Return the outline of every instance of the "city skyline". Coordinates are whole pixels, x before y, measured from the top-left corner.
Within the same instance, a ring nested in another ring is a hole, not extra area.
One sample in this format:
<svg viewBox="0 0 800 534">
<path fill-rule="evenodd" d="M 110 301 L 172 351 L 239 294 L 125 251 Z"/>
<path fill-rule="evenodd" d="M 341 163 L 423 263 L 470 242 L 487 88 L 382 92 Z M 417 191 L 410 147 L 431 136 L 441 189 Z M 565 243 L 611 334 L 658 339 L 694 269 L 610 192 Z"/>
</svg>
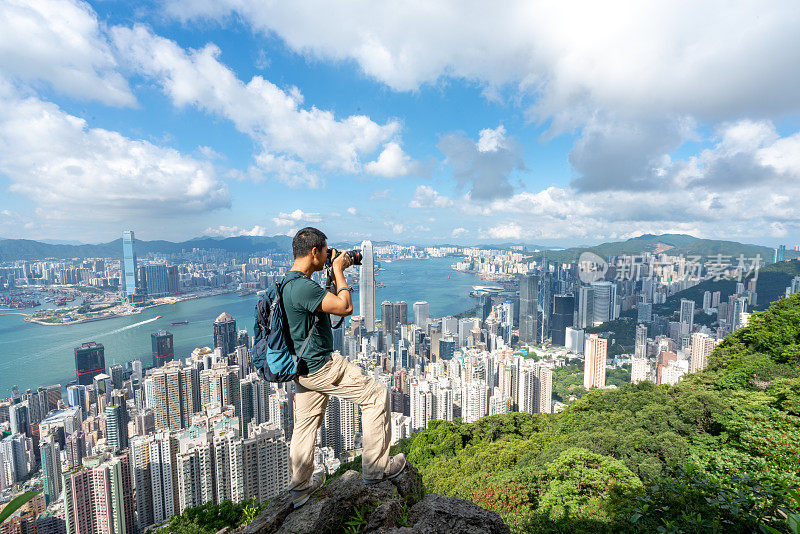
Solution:
<svg viewBox="0 0 800 534">
<path fill-rule="evenodd" d="M 0 216 L 1 237 L 101 241 L 117 236 L 117 228 L 136 227 L 141 236 L 179 240 L 202 235 L 283 235 L 307 224 L 323 224 L 327 233 L 348 241 L 399 239 L 432 243 L 514 241 L 573 244 L 651 233 L 675 232 L 748 241 L 800 240 L 800 219 L 795 208 L 800 151 L 795 74 L 784 67 L 800 60 L 797 13 L 790 2 L 739 5 L 724 14 L 702 5 L 658 3 L 647 9 L 585 2 L 580 8 L 511 2 L 498 7 L 444 5 L 438 10 L 375 3 L 364 9 L 343 6 L 334 13 L 308 3 L 305 16 L 278 4 L 247 8 L 235 3 L 174 2 L 127 4 L 60 0 L 45 4 L 14 3 L 3 6 L 0 34 L 7 36 L 0 59 L 0 186 L 5 194 Z"/>
</svg>

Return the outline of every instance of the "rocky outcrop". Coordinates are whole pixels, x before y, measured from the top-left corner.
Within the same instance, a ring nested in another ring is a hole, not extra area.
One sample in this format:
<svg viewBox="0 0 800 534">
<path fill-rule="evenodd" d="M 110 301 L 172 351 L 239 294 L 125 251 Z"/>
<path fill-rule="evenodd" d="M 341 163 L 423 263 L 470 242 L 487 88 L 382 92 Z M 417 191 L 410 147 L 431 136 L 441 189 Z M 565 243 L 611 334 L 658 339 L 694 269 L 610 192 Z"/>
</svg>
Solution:
<svg viewBox="0 0 800 534">
<path fill-rule="evenodd" d="M 332 480 L 314 494 L 303 507 L 293 511 L 290 493 L 286 492 L 275 498 L 253 522 L 241 530 L 239 534 L 271 534 L 275 533 L 298 534 L 338 533 L 346 530 L 365 533 L 422 534 L 446 532 L 452 534 L 483 533 L 505 534 L 510 531 L 497 513 L 486 510 L 469 501 L 435 494 L 425 494 L 421 476 L 411 465 L 395 479 L 374 485 L 364 485 L 359 472 L 351 470 Z"/>
</svg>

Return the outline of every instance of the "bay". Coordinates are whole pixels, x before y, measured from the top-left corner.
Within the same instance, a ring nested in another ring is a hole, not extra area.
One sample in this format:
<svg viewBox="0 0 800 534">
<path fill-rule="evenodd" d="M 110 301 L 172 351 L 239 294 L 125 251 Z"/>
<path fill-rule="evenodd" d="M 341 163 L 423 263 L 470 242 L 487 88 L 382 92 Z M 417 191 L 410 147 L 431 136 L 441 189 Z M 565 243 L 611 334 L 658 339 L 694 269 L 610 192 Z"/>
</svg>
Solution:
<svg viewBox="0 0 800 534">
<path fill-rule="evenodd" d="M 195 347 L 212 346 L 212 327 L 214 319 L 223 312 L 228 312 L 236 319 L 238 329 L 247 329 L 252 336 L 255 295 L 240 297 L 236 292 L 150 308 L 137 315 L 69 326 L 44 326 L 25 322 L 21 316 L 0 316 L 0 397 L 9 397 L 11 387 L 16 384 L 22 390 L 58 383 L 64 385 L 74 378 L 74 348 L 84 342 L 95 341 L 104 345 L 107 366 L 140 358 L 146 366 L 152 361 L 150 334 L 163 328 L 173 333 L 176 357 L 182 359 L 188 356 Z M 450 266 L 457 258 L 435 258 L 425 260 L 407 259 L 381 263 L 382 270 L 377 272 L 376 281 L 386 286 L 376 289 L 376 318 L 380 318 L 380 303 L 385 300 L 394 301 L 404 300 L 408 303 L 409 319 L 413 321 L 413 302 L 423 300 L 429 302 L 431 318 L 461 313 L 475 306 L 469 295 L 472 286 L 480 282 L 476 276 L 451 270 Z M 354 295 L 354 313 L 359 315 L 357 291 Z M 177 321 L 190 321 L 185 325 L 170 325 Z"/>
</svg>

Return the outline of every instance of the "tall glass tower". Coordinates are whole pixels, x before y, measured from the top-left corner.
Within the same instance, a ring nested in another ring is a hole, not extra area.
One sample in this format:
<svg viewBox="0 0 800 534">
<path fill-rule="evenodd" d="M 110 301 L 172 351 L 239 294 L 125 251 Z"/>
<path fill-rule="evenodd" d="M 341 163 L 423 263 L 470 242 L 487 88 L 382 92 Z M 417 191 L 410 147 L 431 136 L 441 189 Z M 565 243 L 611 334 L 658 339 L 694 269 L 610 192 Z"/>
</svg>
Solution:
<svg viewBox="0 0 800 534">
<path fill-rule="evenodd" d="M 521 343 L 537 343 L 537 337 L 538 283 L 538 276 L 530 273 L 523 275 L 520 284 L 520 304 L 519 327 L 519 338 Z"/>
<path fill-rule="evenodd" d="M 134 250 L 134 232 L 131 230 L 123 232 L 123 284 L 126 297 L 136 293 L 137 280 L 136 278 L 137 274 L 136 256 Z"/>
<path fill-rule="evenodd" d="M 361 243 L 362 257 L 362 264 L 360 268 L 359 289 L 359 306 L 360 312 L 364 319 L 364 325 L 367 332 L 375 332 L 375 295 L 374 272 L 374 255 L 372 241 L 365 241 Z"/>
</svg>

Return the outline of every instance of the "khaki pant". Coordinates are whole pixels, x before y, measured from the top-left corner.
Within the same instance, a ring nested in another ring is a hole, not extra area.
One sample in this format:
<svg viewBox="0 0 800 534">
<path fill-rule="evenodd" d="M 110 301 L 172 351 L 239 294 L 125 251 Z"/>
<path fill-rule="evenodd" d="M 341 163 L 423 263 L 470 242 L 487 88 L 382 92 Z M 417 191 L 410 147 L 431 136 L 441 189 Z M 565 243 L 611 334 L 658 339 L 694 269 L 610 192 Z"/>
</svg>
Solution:
<svg viewBox="0 0 800 534">
<path fill-rule="evenodd" d="M 324 419 L 329 395 L 333 395 L 359 405 L 362 411 L 363 443 L 362 463 L 364 478 L 381 479 L 388 465 L 391 435 L 389 390 L 380 382 L 363 374 L 360 368 L 337 354 L 333 354 L 323 367 L 311 374 L 298 377 L 295 399 L 294 427 L 290 450 L 292 481 L 288 489 L 300 490 L 309 486 L 314 467 L 314 449 L 317 431 Z"/>
</svg>

